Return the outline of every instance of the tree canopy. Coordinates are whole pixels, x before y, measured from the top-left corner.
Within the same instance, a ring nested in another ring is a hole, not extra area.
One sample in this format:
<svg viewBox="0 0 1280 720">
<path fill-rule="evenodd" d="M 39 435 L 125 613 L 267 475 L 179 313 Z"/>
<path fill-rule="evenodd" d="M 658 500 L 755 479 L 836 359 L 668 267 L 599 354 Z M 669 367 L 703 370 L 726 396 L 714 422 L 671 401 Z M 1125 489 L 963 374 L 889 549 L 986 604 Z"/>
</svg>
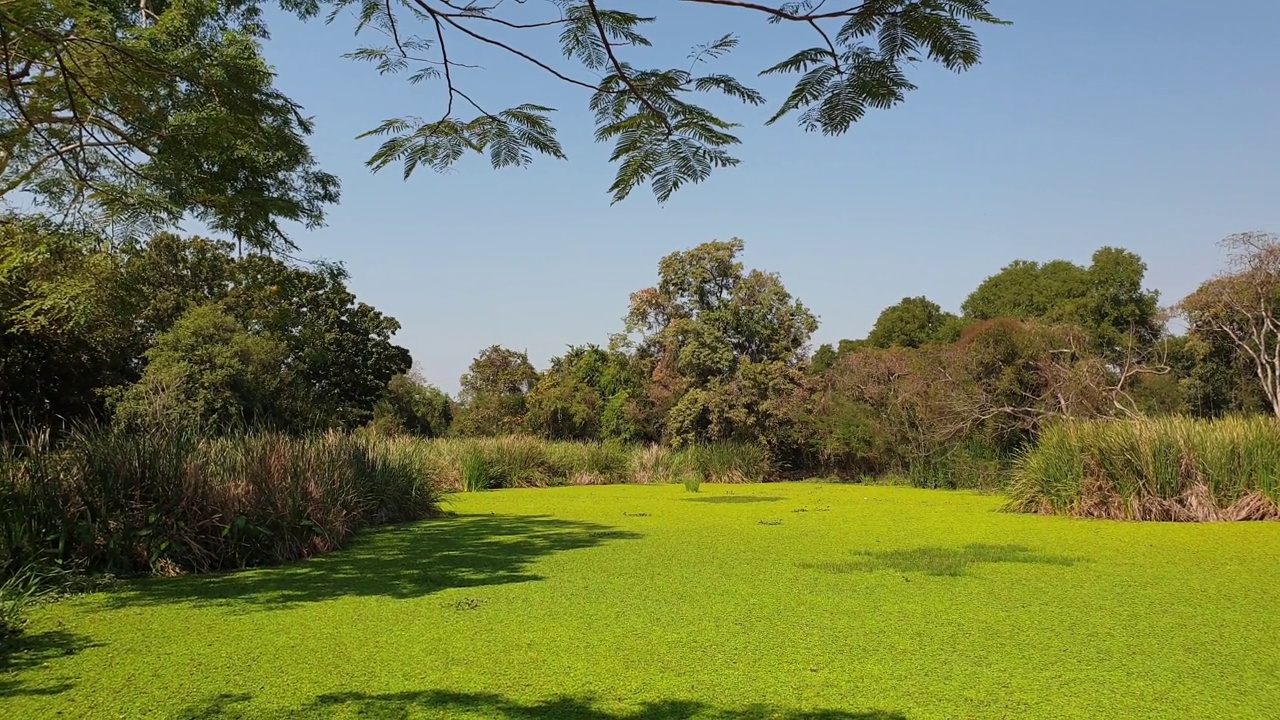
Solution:
<svg viewBox="0 0 1280 720">
<path fill-rule="evenodd" d="M 12 0 L 0 4 L 0 185 L 0 200 L 25 192 L 48 212 L 141 237 L 190 217 L 259 249 L 290 246 L 281 224 L 294 221 L 313 228 L 323 221 L 325 205 L 338 201 L 338 179 L 319 169 L 305 141 L 313 127 L 298 105 L 274 88 L 274 75 L 262 58 L 258 41 L 267 35 L 255 0 L 102 0 Z"/>
<path fill-rule="evenodd" d="M 916 348 L 931 343 L 957 340 L 961 329 L 961 321 L 956 315 L 942 310 L 940 306 L 924 297 L 905 297 L 900 302 L 882 311 L 867 338 L 868 345 L 879 348 L 900 347 Z"/>
<path fill-rule="evenodd" d="M 1260 232 L 1246 232 L 1229 236 L 1220 243 L 1229 252 L 1229 267 L 1225 272 L 1201 285 L 1196 291 L 1183 300 L 1179 307 L 1189 320 L 1191 337 L 1206 345 L 1206 356 L 1215 345 L 1224 345 L 1234 350 L 1245 365 L 1251 367 L 1273 413 L 1280 418 L 1280 235 Z"/>
<path fill-rule="evenodd" d="M 1116 354 L 1132 344 L 1148 346 L 1157 339 L 1163 326 L 1159 317 L 1158 292 L 1143 288 L 1146 265 L 1136 254 L 1119 248 L 1103 247 L 1095 252 L 1088 268 L 1063 260 L 1055 260 L 1041 264 L 1033 261 L 1017 260 L 985 280 L 967 297 L 962 306 L 964 317 L 971 320 L 987 320 L 1004 317 L 1060 323 L 1073 323 L 1092 333 L 1098 346 Z"/>
<path fill-rule="evenodd" d="M 323 264 L 306 267 L 253 253 L 237 258 L 229 242 L 161 233 L 148 241 L 113 247 L 98 237 L 73 233 L 38 218 L 9 218 L 0 228 L 0 401 L 9 422 L 47 424 L 105 417 L 122 392 L 142 378 L 153 390 L 183 385 L 169 399 L 187 398 L 188 416 L 224 425 L 238 406 L 245 421 L 265 420 L 282 429 L 322 426 L 356 427 L 368 421 L 389 380 L 412 365 L 408 351 L 390 341 L 400 324 L 356 299 L 346 287 L 347 274 L 340 266 Z M 198 401 L 182 394 L 189 390 L 206 398 Z M 270 408 L 258 401 L 272 394 Z"/>
<path fill-rule="evenodd" d="M 443 171 L 467 153 L 485 153 L 495 167 L 528 165 L 536 154 L 563 159 L 565 154 L 551 119 L 555 111 L 536 96 L 508 109 L 491 108 L 486 98 L 473 95 L 462 78 L 483 50 L 512 57 L 583 91 L 599 142 L 612 143 L 617 172 L 609 190 L 615 203 L 646 182 L 661 202 L 685 184 L 703 181 L 716 169 L 739 164 L 731 150 L 741 142 L 735 133 L 739 123 L 710 108 L 716 94 L 752 107 L 770 104 L 763 94 L 736 76 L 717 71 L 710 64 L 738 47 L 735 19 L 800 27 L 809 37 L 760 67 L 759 75 L 798 75 L 788 95 L 773 104 L 767 125 L 794 114 L 803 130 L 840 136 L 870 110 L 894 107 L 914 89 L 909 70 L 927 61 L 959 73 L 976 65 L 981 57 L 975 26 L 1005 23 L 988 10 L 989 0 L 846 0 L 832 5 L 815 0 L 760 3 L 731 0 L 684 0 L 657 10 L 652 3 L 621 0 L 536 0 L 516 3 L 437 0 L 284 0 L 282 4 L 308 17 L 327 11 L 330 22 L 352 10 L 358 33 L 373 31 L 379 39 L 350 53 L 351 58 L 372 63 L 380 73 L 407 73 L 408 83 L 438 82 L 439 111 L 430 117 L 393 117 L 367 133 L 384 139 L 369 163 L 376 169 L 399 164 L 407 177 L 421 166 Z M 662 25 L 702 23 L 708 11 L 720 11 L 725 18 L 708 27 L 706 41 L 692 48 L 657 48 L 652 38 Z M 656 67 L 647 64 L 657 52 L 665 55 Z"/>
<path fill-rule="evenodd" d="M 269 36 L 262 8 L 271 3 L 306 20 L 323 15 L 330 23 L 354 15 L 356 35 L 377 40 L 354 48 L 345 57 L 372 64 L 379 74 L 403 73 L 410 84 L 435 83 L 437 103 L 431 115 L 390 117 L 361 135 L 381 140 L 367 163 L 374 171 L 397 165 L 407 178 L 422 166 L 445 171 L 467 154 L 485 154 L 494 167 L 527 166 L 538 156 L 567 158 L 552 118 L 557 112 L 537 90 L 512 107 L 495 107 L 467 87 L 465 76 L 494 54 L 515 60 L 582 91 L 598 142 L 611 144 L 616 173 L 608 192 L 616 203 L 647 183 L 659 201 L 721 168 L 736 166 L 741 122 L 723 110 L 726 102 L 771 107 L 766 125 L 794 116 L 805 131 L 840 136 L 872 109 L 892 108 L 914 90 L 913 70 L 927 62 L 960 73 L 980 62 L 979 26 L 1006 24 L 988 10 L 989 0 L 847 0 L 834 5 L 810 0 L 764 3 L 733 0 L 682 0 L 655 13 L 652 4 L 625 0 L 529 0 L 516 3 L 444 0 L 187 0 L 10 0 L 0 5 L 0 200 L 26 194 L 45 211 L 141 238 L 191 217 L 254 248 L 289 248 L 284 224 L 321 225 L 326 205 L 338 201 L 338 180 L 318 167 L 306 141 L 313 125 L 297 104 L 274 87 L 274 74 L 261 55 L 260 41 Z M 802 29 L 786 52 L 761 63 L 757 74 L 795 77 L 785 97 L 771 101 L 741 77 L 716 68 L 715 62 L 739 47 L 738 22 L 751 20 Z M 705 23 L 708 12 L 720 13 L 701 44 L 673 49 L 655 41 L 663 27 Z"/>
<path fill-rule="evenodd" d="M 466 435 L 495 435 L 519 432 L 522 428 L 527 405 L 527 396 L 537 383 L 539 377 L 525 352 L 512 350 L 498 345 L 493 345 L 483 350 L 472 362 L 467 373 L 462 376 L 460 398 L 462 410 L 457 419 L 457 430 Z"/>
</svg>

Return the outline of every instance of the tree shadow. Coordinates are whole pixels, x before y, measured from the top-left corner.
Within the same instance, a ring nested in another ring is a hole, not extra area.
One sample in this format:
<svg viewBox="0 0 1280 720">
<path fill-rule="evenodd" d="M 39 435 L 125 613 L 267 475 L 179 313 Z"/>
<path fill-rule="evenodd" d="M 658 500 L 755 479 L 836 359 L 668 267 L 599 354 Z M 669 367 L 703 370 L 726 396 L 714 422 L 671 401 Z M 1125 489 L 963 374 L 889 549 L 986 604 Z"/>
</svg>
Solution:
<svg viewBox="0 0 1280 720">
<path fill-rule="evenodd" d="M 383 527 L 361 534 L 347 549 L 290 565 L 210 575 L 146 579 L 123 585 L 106 599 L 113 606 L 182 602 L 253 609 L 271 609 L 346 596 L 378 596 L 402 599 L 418 597 L 449 589 L 525 582 L 543 579 L 528 569 L 537 560 L 552 553 L 593 547 L 612 540 L 640 538 L 639 534 L 593 523 L 558 519 L 549 516 L 465 515 Z"/>
<path fill-rule="evenodd" d="M 685 498 L 687 502 L 694 502 L 720 504 L 754 503 L 767 502 L 774 502 L 783 500 L 783 497 L 771 496 L 739 495 L 724 495 L 722 496 L 709 496 Z"/>
<path fill-rule="evenodd" d="M 321 695 L 305 706 L 268 713 L 254 712 L 252 716 L 266 720 L 324 720 L 328 718 L 360 717 L 369 720 L 401 720 L 427 713 L 429 717 L 468 717 L 503 720 L 907 720 L 903 714 L 879 710 L 853 712 L 840 710 L 790 710 L 771 705 L 753 705 L 737 709 L 718 708 L 700 701 L 684 700 L 663 700 L 643 703 L 637 710 L 616 712 L 600 709 L 590 697 L 561 697 L 529 703 L 524 703 L 490 693 L 467 693 L 436 690 L 384 694 L 344 693 Z M 238 706 L 252 699 L 244 695 L 222 695 L 185 709 L 171 717 L 198 720 L 228 720 L 241 717 L 246 709 Z"/>
<path fill-rule="evenodd" d="M 804 564 L 800 567 L 839 574 L 863 571 L 890 570 L 902 573 L 920 573 L 936 576 L 963 576 L 973 565 L 1002 563 L 1036 564 L 1070 566 L 1077 562 L 1077 558 L 1040 552 L 1021 545 L 970 544 L 959 548 L 934 546 L 876 551 L 865 550 L 857 551 L 854 560 Z"/>
<path fill-rule="evenodd" d="M 51 630 L 43 632 L 29 633 L 0 641 L 0 698 L 24 695 L 56 695 L 73 688 L 71 683 L 61 680 L 46 684 L 35 684 L 18 678 L 23 672 L 52 662 L 60 658 L 71 656 L 91 647 L 100 647 L 101 643 L 94 642 L 83 636 L 60 630 Z"/>
</svg>

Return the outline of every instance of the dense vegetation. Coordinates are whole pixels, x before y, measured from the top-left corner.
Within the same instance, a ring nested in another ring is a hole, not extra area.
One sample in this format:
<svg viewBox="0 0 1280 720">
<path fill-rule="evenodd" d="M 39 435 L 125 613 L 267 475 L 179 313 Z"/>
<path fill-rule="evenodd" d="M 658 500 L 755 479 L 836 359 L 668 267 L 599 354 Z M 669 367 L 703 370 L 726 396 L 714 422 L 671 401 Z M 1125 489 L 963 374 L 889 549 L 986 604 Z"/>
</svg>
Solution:
<svg viewBox="0 0 1280 720">
<path fill-rule="evenodd" d="M 30 448 L 23 458 L 6 463 L 0 483 L 0 568 L 18 569 L 37 560 L 83 571 L 106 571 L 120 574 L 198 572 L 281 562 L 336 549 L 363 526 L 427 517 L 436 511 L 439 490 L 400 454 L 391 452 L 385 443 L 338 434 L 292 438 L 277 434 L 258 434 L 214 439 L 178 429 L 150 431 L 99 430 L 75 434 L 55 448 Z"/>
<path fill-rule="evenodd" d="M 776 472 L 854 477 L 905 474 L 923 486 L 974 487 L 1002 484 L 1012 460 L 1046 428 L 1065 420 L 1130 420 L 1146 416 L 1183 415 L 1204 418 L 1269 410 L 1270 369 L 1251 360 L 1250 341 L 1265 351 L 1277 345 L 1268 334 L 1280 304 L 1256 323 L 1257 341 L 1245 331 L 1250 316 L 1227 307 L 1215 289 L 1228 281 L 1243 284 L 1243 273 L 1234 270 L 1213 280 L 1178 306 L 1191 326 L 1183 335 L 1171 334 L 1156 292 L 1144 287 L 1145 265 L 1137 255 L 1117 248 L 1099 248 L 1090 264 L 1013 262 L 983 282 L 953 315 L 924 297 L 911 297 L 883 311 L 866 338 L 810 348 L 817 318 L 787 291 L 778 275 L 745 268 L 738 259 L 744 244 L 736 240 L 710 242 L 666 257 L 659 264 L 657 285 L 634 292 L 621 330 L 604 345 L 575 345 L 540 372 L 523 353 L 496 346 L 481 351 L 464 378 L 450 433 L 463 436 L 529 435 L 550 440 L 655 444 L 679 448 L 720 442 L 765 448 Z M 1280 272 L 1253 271 L 1249 286 L 1280 290 Z M 1272 252 L 1274 237 L 1253 234 L 1254 255 Z M 1227 242 L 1239 250 L 1239 236 Z"/>
</svg>

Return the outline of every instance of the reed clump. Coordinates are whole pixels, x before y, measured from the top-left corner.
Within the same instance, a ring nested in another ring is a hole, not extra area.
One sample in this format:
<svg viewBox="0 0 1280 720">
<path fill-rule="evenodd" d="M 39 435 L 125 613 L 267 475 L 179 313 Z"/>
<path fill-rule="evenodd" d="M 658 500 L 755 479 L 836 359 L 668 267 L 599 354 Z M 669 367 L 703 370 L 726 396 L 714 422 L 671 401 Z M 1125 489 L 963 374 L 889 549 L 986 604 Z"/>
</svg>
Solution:
<svg viewBox="0 0 1280 720">
<path fill-rule="evenodd" d="M 1155 418 L 1126 421 L 1080 421 L 1060 423 L 1045 429 L 1036 443 L 1015 462 L 1010 490 L 1011 510 L 1127 520 L 1191 521 L 1280 520 L 1280 420 L 1256 415 L 1209 420 L 1180 417 Z"/>
</svg>

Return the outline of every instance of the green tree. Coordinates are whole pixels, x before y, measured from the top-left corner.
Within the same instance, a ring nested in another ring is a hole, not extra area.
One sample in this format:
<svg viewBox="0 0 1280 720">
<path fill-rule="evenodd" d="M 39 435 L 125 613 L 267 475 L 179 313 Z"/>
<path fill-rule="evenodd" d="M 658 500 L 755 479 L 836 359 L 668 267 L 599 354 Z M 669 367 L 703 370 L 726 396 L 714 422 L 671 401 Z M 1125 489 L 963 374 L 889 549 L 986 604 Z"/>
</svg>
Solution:
<svg viewBox="0 0 1280 720">
<path fill-rule="evenodd" d="M 497 435 L 518 432 L 523 429 L 529 394 L 538 382 L 538 375 L 525 353 L 493 345 L 483 350 L 472 362 L 467 373 L 461 377 L 460 411 L 454 426 L 460 434 L 474 436 Z"/>
<path fill-rule="evenodd" d="M 264 255 L 250 254 L 235 263 L 234 283 L 221 304 L 246 327 L 269 332 L 286 344 L 289 350 L 284 369 L 295 374 L 307 390 L 314 413 L 324 424 L 355 428 L 371 420 L 374 406 L 392 377 L 409 370 L 413 362 L 408 351 L 390 341 L 400 327 L 398 321 L 357 300 L 345 285 L 348 274 L 339 264 L 319 263 L 307 270 Z"/>
<path fill-rule="evenodd" d="M 1147 267 L 1138 255 L 1120 248 L 1102 247 L 1093 254 L 1088 271 L 1088 288 L 1080 307 L 1080 322 L 1095 333 L 1099 346 L 1111 355 L 1115 355 L 1131 343 L 1147 348 L 1162 336 L 1164 325 L 1159 313 L 1159 291 L 1143 289 L 1143 283 Z"/>
<path fill-rule="evenodd" d="M 41 218 L 8 216 L 0 220 L 0 415 L 0 435 L 12 430 L 15 425 L 62 426 L 90 417 L 101 417 L 106 411 L 102 389 L 134 382 L 141 365 L 138 356 L 144 348 L 137 345 L 130 317 L 131 301 L 120 285 L 123 271 L 120 257 L 102 249 L 98 238 L 69 231 Z"/>
<path fill-rule="evenodd" d="M 835 364 L 838 358 L 837 350 L 830 344 L 824 344 L 818 347 L 810 361 L 809 368 L 809 372 L 814 375 L 821 375 L 829 371 Z"/>
<path fill-rule="evenodd" d="M 1218 417 L 1232 413 L 1248 413 L 1269 412 L 1269 404 L 1253 364 L 1244 354 L 1239 352 L 1230 339 L 1218 333 L 1206 332 L 1203 326 L 1197 328 L 1194 324 L 1188 333 L 1172 349 L 1170 360 L 1189 411 L 1201 417 Z"/>
<path fill-rule="evenodd" d="M 322 224 L 324 205 L 338 201 L 338 180 L 318 169 L 304 138 L 313 130 L 299 106 L 273 87 L 274 75 L 262 59 L 258 42 L 267 33 L 254 0 L 10 0 L 0 4 L 0 108 L 0 199 L 25 191 L 51 212 L 79 217 L 88 215 L 138 236 L 190 217 L 257 248 L 289 245 L 280 223 Z"/>
<path fill-rule="evenodd" d="M 371 426 L 378 431 L 389 434 L 403 433 L 428 438 L 439 438 L 447 435 L 452 422 L 454 409 L 452 400 L 441 390 L 428 384 L 416 374 L 405 373 L 393 376 L 375 406 Z"/>
<path fill-rule="evenodd" d="M 1005 318 L 1075 324 L 1089 332 L 1096 347 L 1112 358 L 1149 347 L 1162 335 L 1164 324 L 1159 316 L 1158 292 L 1142 288 L 1147 265 L 1136 254 L 1119 248 L 1104 247 L 1094 252 L 1089 268 L 1062 260 L 1039 263 L 1022 260 L 1015 261 L 982 282 L 961 306 L 967 320 L 986 320 Z"/>
<path fill-rule="evenodd" d="M 1229 254 L 1229 270 L 1203 284 L 1180 303 L 1179 308 L 1189 321 L 1191 337 L 1198 339 L 1207 348 L 1202 357 L 1211 357 L 1212 348 L 1230 347 L 1237 361 L 1251 368 L 1271 412 L 1280 418 L 1280 235 L 1260 232 L 1244 232 L 1227 237 L 1220 243 Z"/>
<path fill-rule="evenodd" d="M 767 441 L 760 431 L 773 423 L 769 419 L 750 416 L 752 411 L 771 412 L 773 408 L 764 400 L 786 384 L 800 381 L 794 371 L 806 357 L 808 342 L 818 323 L 812 313 L 788 293 L 777 274 L 746 269 L 737 258 L 745 246 L 741 240 L 708 242 L 687 251 L 672 253 L 659 262 L 659 285 L 633 293 L 625 328 L 636 340 L 637 360 L 649 375 L 647 413 L 662 418 L 663 433 L 671 442 L 682 443 L 729 439 Z"/>
<path fill-rule="evenodd" d="M 221 301 L 235 281 L 236 260 L 233 254 L 234 246 L 226 241 L 195 236 L 185 237 L 163 231 L 144 242 L 134 240 L 121 248 L 124 290 L 133 300 L 133 318 L 144 346 L 150 345 L 158 335 L 172 326 L 176 320 L 193 307 Z"/>
<path fill-rule="evenodd" d="M 346 274 L 340 267 L 322 264 L 310 269 L 252 253 L 237 261 L 229 243 L 161 234 L 147 242 L 131 242 L 116 248 L 99 235 L 74 233 L 40 218 L 12 218 L 0 225 L 0 395 L 7 424 L 61 425 L 107 414 L 107 402 L 138 381 L 147 362 L 145 352 L 194 308 L 214 305 L 251 335 L 270 334 L 289 349 L 278 370 L 295 378 L 287 404 L 307 412 L 289 416 L 308 428 L 316 425 L 353 427 L 365 423 L 391 377 L 410 368 L 409 352 L 390 341 L 399 324 L 365 304 L 357 302 L 345 286 Z"/>
<path fill-rule="evenodd" d="M 900 347 L 914 348 L 933 343 L 955 341 L 959 336 L 962 321 L 954 314 L 943 311 L 940 306 L 924 297 L 904 297 L 900 302 L 882 311 L 867 339 L 868 345 L 879 348 Z"/>
<path fill-rule="evenodd" d="M 626 414 L 628 400 L 639 385 L 639 377 L 631 360 L 625 353 L 592 345 L 570 347 L 564 355 L 553 358 L 547 371 L 542 375 L 529 395 L 525 428 L 531 432 L 552 439 L 594 440 L 608 439 L 628 441 L 634 439 L 635 431 Z"/>
<path fill-rule="evenodd" d="M 441 109 L 428 118 L 393 117 L 368 133 L 385 139 L 369 163 L 376 169 L 398 164 L 406 176 L 422 165 L 443 171 L 468 152 L 485 153 L 495 167 L 527 165 L 535 154 L 564 158 L 551 121 L 552 109 L 534 98 L 507 110 L 495 110 L 461 84 L 467 69 L 484 61 L 467 53 L 490 51 L 536 67 L 586 94 L 598 141 L 612 143 L 617 172 L 610 189 L 615 203 L 646 182 L 661 201 L 684 185 L 706 179 L 715 169 L 739 164 L 730 151 L 739 143 L 735 123 L 707 107 L 700 98 L 719 95 L 753 106 L 766 104 L 766 97 L 734 76 L 703 67 L 737 47 L 737 37 L 722 26 L 709 29 L 707 41 L 689 51 L 680 47 L 662 68 L 637 65 L 657 53 L 646 33 L 659 22 L 654 3 L 616 0 L 611 7 L 599 0 L 538 0 L 516 3 L 459 3 L 446 0 L 284 0 L 283 4 L 308 17 L 330 7 L 330 20 L 352 11 L 357 18 L 357 31 L 379 31 L 378 44 L 357 49 L 349 57 L 374 64 L 379 73 L 405 72 L 411 84 L 438 80 Z M 787 97 L 775 104 L 768 125 L 794 114 L 803 130 L 840 136 L 869 110 L 894 107 L 914 88 L 907 71 L 926 60 L 958 73 L 977 64 L 981 52 L 975 26 L 1003 23 L 988 11 L 988 0 L 849 0 L 833 5 L 807 0 L 762 4 L 722 0 L 691 0 L 667 6 L 660 14 L 675 27 L 706 23 L 703 15 L 681 15 L 692 3 L 746 20 L 752 16 L 802 31 L 785 57 L 776 58 L 760 75 L 799 75 Z M 562 60 L 520 37 L 558 31 Z"/>
<path fill-rule="evenodd" d="M 599 392 L 581 380 L 564 374 L 552 373 L 543 376 L 528 396 L 527 409 L 524 426 L 528 431 L 551 440 L 595 440 L 600 438 L 603 400 Z"/>
<path fill-rule="evenodd" d="M 967 320 L 990 320 L 998 318 L 1035 319 L 1059 322 L 1069 319 L 1076 310 L 1076 306 L 1088 293 L 1089 283 L 1088 270 L 1066 260 L 1056 260 L 1041 264 L 1033 261 L 1016 260 L 982 282 L 962 303 L 962 312 Z"/>
<path fill-rule="evenodd" d="M 288 352 L 287 346 L 267 333 L 251 333 L 216 306 L 204 305 L 189 310 L 145 352 L 148 363 L 140 381 L 124 392 L 116 408 L 116 419 L 126 425 L 141 426 L 183 424 L 227 428 L 263 423 L 275 426 L 295 427 L 299 424 L 298 413 L 306 410 L 289 404 L 299 396 L 290 386 L 294 379 L 287 370 L 282 371 Z"/>
</svg>

